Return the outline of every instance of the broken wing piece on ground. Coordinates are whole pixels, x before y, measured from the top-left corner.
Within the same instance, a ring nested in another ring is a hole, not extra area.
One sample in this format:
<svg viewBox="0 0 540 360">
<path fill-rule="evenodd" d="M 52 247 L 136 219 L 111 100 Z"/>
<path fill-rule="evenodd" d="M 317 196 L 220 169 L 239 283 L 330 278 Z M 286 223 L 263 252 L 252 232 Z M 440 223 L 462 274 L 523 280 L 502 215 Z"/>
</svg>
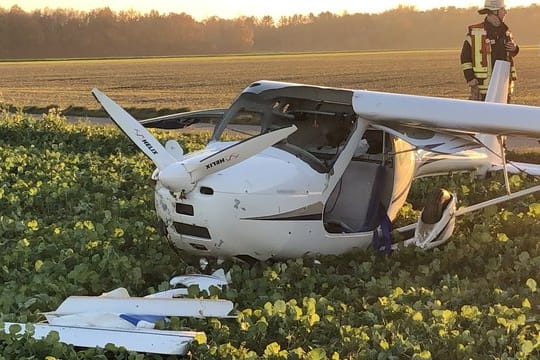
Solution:
<svg viewBox="0 0 540 360">
<path fill-rule="evenodd" d="M 139 297 L 117 298 L 94 296 L 69 296 L 54 312 L 44 313 L 54 315 L 67 315 L 88 312 L 123 313 L 137 315 L 171 316 L 190 317 L 227 317 L 233 308 L 232 302 L 225 300 L 202 299 L 180 298 L 167 299 L 161 298 L 143 298 Z"/>
<path fill-rule="evenodd" d="M 91 327 L 65 326 L 40 323 L 32 325 L 34 329 L 33 337 L 36 339 L 42 339 L 52 332 L 57 332 L 59 336 L 59 341 L 68 344 L 77 346 L 90 348 L 97 347 L 105 348 L 106 344 L 113 344 L 118 347 L 123 347 L 130 351 L 134 351 L 146 353 L 150 353 L 174 355 L 182 355 L 186 354 L 190 344 L 196 337 L 205 334 L 200 332 L 184 331 L 177 331 L 146 329 L 122 329 Z M 25 324 L 13 323 L 4 323 L 4 332 L 9 333 L 11 330 L 21 335 L 28 330 Z"/>
<path fill-rule="evenodd" d="M 130 297 L 126 289 L 119 288 L 99 296 L 76 296 L 68 297 L 55 311 L 44 313 L 48 323 L 32 324 L 34 331 L 32 336 L 36 339 L 42 339 L 53 331 L 59 333 L 59 341 L 71 345 L 83 347 L 104 347 L 110 343 L 118 347 L 124 347 L 130 351 L 177 355 L 185 354 L 191 342 L 198 337 L 204 338 L 205 334 L 201 332 L 160 330 L 153 329 L 156 321 L 160 320 L 167 321 L 168 316 L 193 317 L 197 318 L 208 317 L 231 318 L 230 314 L 233 309 L 233 303 L 226 300 L 182 298 L 174 298 L 166 292 L 155 294 L 155 297 Z M 8 333 L 13 332 L 20 336 L 28 330 L 26 324 L 16 323 L 5 323 L 3 331 Z M 193 281 L 197 283 L 198 275 L 191 275 Z"/>
</svg>

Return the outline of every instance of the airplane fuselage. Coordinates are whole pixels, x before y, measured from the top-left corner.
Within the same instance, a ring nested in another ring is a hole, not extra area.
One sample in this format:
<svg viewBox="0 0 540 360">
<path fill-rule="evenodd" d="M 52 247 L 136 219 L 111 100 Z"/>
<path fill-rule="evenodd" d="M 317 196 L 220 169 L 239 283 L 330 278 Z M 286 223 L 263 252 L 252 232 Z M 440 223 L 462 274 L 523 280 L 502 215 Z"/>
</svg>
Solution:
<svg viewBox="0 0 540 360">
<path fill-rule="evenodd" d="M 373 228 L 337 229 L 328 225 L 335 218 L 344 221 L 357 217 L 368 216 L 365 209 L 370 200 L 371 193 L 366 186 L 372 187 L 373 163 L 353 160 L 343 169 L 335 169 L 333 173 L 318 172 L 296 156 L 280 149 L 272 147 L 243 162 L 203 178 L 192 191 L 186 194 L 174 194 L 157 182 L 155 193 L 156 210 L 166 229 L 166 236 L 173 245 L 181 250 L 203 256 L 224 258 L 233 257 L 263 260 L 270 258 L 286 258 L 320 254 L 341 254 L 356 248 L 365 248 L 371 244 L 373 237 Z M 414 165 L 414 156 L 409 152 L 398 156 L 386 170 L 389 174 L 384 190 L 391 193 L 385 197 L 390 201 L 384 207 L 393 218 L 404 202 L 412 180 Z M 228 147 L 231 143 L 213 143 L 212 148 Z M 403 141 L 394 138 L 395 146 L 407 146 Z M 341 177 L 339 181 L 332 181 L 333 176 Z M 362 176 L 364 167 L 369 170 Z M 335 189 L 328 189 L 334 184 Z"/>
</svg>

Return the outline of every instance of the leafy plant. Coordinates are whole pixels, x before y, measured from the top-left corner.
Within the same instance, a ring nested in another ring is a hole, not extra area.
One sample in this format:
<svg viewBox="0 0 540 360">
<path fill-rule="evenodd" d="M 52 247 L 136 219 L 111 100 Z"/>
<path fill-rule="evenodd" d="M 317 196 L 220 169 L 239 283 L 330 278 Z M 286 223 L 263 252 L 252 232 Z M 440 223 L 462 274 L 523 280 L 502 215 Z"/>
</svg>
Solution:
<svg viewBox="0 0 540 360">
<path fill-rule="evenodd" d="M 537 194 L 461 217 L 449 245 L 426 252 L 411 247 L 384 257 L 365 250 L 338 257 L 329 256 L 250 264 L 225 262 L 222 266 L 231 272 L 232 283 L 220 296 L 234 301 L 238 319 L 196 319 L 174 318 L 162 327 L 173 329 L 195 328 L 207 334 L 193 344 L 188 357 L 195 359 L 397 359 L 463 359 L 531 359 L 540 357 L 540 304 L 538 300 L 540 257 L 540 214 Z M 142 295 L 167 288 L 169 278 L 190 270 L 184 259 L 170 249 L 156 231 L 152 185 L 147 181 L 154 167 L 114 127 L 68 124 L 63 117 L 53 112 L 39 120 L 20 114 L 0 116 L 0 240 L 3 250 L 0 256 L 0 321 L 29 323 L 41 320 L 41 313 L 55 308 L 69 295 L 95 295 L 123 285 L 134 295 Z M 109 345 L 104 349 L 80 349 L 60 343 L 54 333 L 42 340 L 0 332 L 0 352 L 5 359 L 121 359 L 162 358 L 156 355 L 136 354 Z M 476 203 L 505 192 L 499 175 L 481 181 L 467 175 L 454 175 L 422 180 L 416 183 L 398 221 L 409 222 L 418 212 L 427 189 L 442 186 L 457 193 L 461 205 Z M 209 135 L 176 133 L 177 137 L 190 152 L 201 147 Z M 516 175 L 512 180 L 513 190 L 536 184 L 536 179 Z M 154 132 L 161 139 L 164 133 Z"/>
</svg>

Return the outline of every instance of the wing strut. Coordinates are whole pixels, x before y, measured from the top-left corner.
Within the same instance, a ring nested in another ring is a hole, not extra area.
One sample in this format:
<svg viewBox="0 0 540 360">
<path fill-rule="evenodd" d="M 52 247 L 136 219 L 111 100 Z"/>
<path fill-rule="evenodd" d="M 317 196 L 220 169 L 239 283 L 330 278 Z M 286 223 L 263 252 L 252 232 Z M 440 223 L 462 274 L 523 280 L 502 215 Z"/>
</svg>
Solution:
<svg viewBox="0 0 540 360">
<path fill-rule="evenodd" d="M 507 195 L 510 195 L 511 193 L 508 175 L 508 170 L 506 158 L 506 150 L 504 145 L 505 139 L 507 137 L 497 136 L 497 140 L 498 140 L 501 151 L 501 158 L 503 165 L 503 173 Z"/>
</svg>

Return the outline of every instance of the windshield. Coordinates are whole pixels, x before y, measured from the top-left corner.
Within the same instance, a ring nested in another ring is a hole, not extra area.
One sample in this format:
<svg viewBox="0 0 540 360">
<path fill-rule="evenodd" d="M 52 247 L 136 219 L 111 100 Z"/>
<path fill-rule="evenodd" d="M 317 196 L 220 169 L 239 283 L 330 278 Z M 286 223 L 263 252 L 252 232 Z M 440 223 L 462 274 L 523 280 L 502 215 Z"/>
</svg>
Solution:
<svg viewBox="0 0 540 360">
<path fill-rule="evenodd" d="M 224 141 L 232 139 L 244 139 L 255 135 L 293 125 L 299 129 L 286 139 L 274 146 L 297 156 L 319 172 L 328 172 L 346 143 L 356 122 L 356 116 L 350 103 L 334 100 L 341 94 L 336 90 L 314 88 L 325 94 L 329 94 L 328 99 L 317 95 L 307 98 L 304 90 L 292 87 L 269 91 L 258 94 L 246 92 L 241 94 L 226 113 L 222 120 L 215 128 L 213 140 Z"/>
<path fill-rule="evenodd" d="M 252 137 L 261 133 L 262 129 L 262 112 L 247 111 L 242 109 L 235 113 L 231 118 L 224 130 L 219 137 L 219 141 L 242 140 Z"/>
</svg>

